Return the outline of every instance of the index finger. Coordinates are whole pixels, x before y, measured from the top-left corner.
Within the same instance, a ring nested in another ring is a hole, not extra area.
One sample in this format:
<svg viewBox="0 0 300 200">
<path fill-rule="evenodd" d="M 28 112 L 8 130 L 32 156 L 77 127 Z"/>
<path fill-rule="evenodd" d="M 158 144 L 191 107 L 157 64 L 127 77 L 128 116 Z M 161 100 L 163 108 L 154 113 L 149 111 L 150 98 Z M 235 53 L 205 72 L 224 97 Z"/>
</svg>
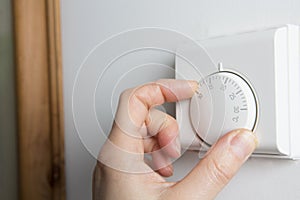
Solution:
<svg viewBox="0 0 300 200">
<path fill-rule="evenodd" d="M 130 131 L 138 130 L 142 127 L 146 120 L 148 116 L 149 109 L 152 107 L 163 104 L 165 102 L 173 102 L 190 98 L 198 88 L 198 84 L 196 81 L 186 80 L 163 79 L 155 82 L 149 83 L 136 88 L 130 89 L 123 92 L 120 98 L 118 110 L 116 114 L 115 121 L 119 128 L 124 129 Z"/>
<path fill-rule="evenodd" d="M 149 166 L 144 163 L 144 154 L 145 150 L 144 145 L 144 137 L 147 136 L 147 123 L 151 124 L 151 118 L 149 115 L 149 111 L 151 107 L 162 104 L 165 102 L 172 102 L 189 98 L 192 96 L 197 89 L 198 85 L 197 81 L 178 80 L 166 79 L 143 85 L 139 87 L 127 90 L 123 92 L 120 98 L 114 124 L 108 139 L 100 152 L 98 160 L 103 163 L 104 163 L 113 168 L 123 171 L 136 173 L 139 172 L 150 172 L 153 170 Z M 163 127 L 167 123 L 161 123 Z"/>
</svg>

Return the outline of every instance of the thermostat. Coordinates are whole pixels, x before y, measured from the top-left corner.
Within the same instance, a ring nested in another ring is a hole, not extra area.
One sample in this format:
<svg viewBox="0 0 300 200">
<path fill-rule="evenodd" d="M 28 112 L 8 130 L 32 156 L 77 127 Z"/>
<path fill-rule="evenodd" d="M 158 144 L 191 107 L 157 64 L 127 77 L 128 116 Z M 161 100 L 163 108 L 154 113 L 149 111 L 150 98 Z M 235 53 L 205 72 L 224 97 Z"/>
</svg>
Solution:
<svg viewBox="0 0 300 200">
<path fill-rule="evenodd" d="M 239 74 L 232 71 L 226 71 L 223 68 L 221 62 L 219 65 L 218 72 L 211 74 L 199 81 L 199 88 L 195 95 L 192 98 L 190 102 L 190 119 L 193 127 L 200 139 L 210 145 L 214 144 L 220 136 L 235 128 L 243 127 L 253 131 L 255 131 L 258 118 L 258 104 L 255 93 L 247 80 Z M 223 112 L 224 114 L 219 114 L 219 112 Z M 220 127 L 220 122 L 222 122 Z"/>
<path fill-rule="evenodd" d="M 183 44 L 177 49 L 176 64 L 176 79 L 191 79 L 199 81 L 199 89 L 191 99 L 178 102 L 176 106 L 176 117 L 179 124 L 181 141 L 183 148 L 192 150 L 207 151 L 221 136 L 230 131 L 239 128 L 245 128 L 253 131 L 258 135 L 259 145 L 252 156 L 298 159 L 300 155 L 300 135 L 298 129 L 298 125 L 300 121 L 300 55 L 300 34 L 299 27 L 294 25 L 284 25 L 286 26 L 254 31 L 199 41 L 200 46 L 204 48 L 208 55 L 214 62 L 215 66 L 208 69 L 207 62 L 199 62 L 194 66 L 180 55 L 190 55 L 187 57 L 197 57 L 197 51 L 193 51 L 192 47 Z"/>
</svg>

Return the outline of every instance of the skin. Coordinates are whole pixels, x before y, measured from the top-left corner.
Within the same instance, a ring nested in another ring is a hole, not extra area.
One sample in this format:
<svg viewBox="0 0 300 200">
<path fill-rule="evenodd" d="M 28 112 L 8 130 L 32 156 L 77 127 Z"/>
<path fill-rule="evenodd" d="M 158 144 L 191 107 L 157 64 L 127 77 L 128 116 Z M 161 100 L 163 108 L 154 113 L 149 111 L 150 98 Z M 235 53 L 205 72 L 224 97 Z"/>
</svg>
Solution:
<svg viewBox="0 0 300 200">
<path fill-rule="evenodd" d="M 177 182 L 168 182 L 162 177 L 167 177 L 173 175 L 173 168 L 170 158 L 177 158 L 181 156 L 180 147 L 178 125 L 175 119 L 167 114 L 156 109 L 155 106 L 163 104 L 165 102 L 173 102 L 191 98 L 199 85 L 194 81 L 165 79 L 150 83 L 124 91 L 120 97 L 119 104 L 114 123 L 107 141 L 103 146 L 99 154 L 97 165 L 96 165 L 93 178 L 93 199 L 98 200 L 115 200 L 119 199 L 126 200 L 133 200 L 137 199 L 150 200 L 165 200 L 172 199 L 193 200 L 214 199 L 217 195 L 237 172 L 242 165 L 248 158 L 254 150 L 257 144 L 257 137 L 251 132 L 244 129 L 235 130 L 225 135 L 216 142 L 194 168 L 181 180 Z M 152 158 L 151 163 L 144 158 L 144 154 L 149 154 Z"/>
</svg>

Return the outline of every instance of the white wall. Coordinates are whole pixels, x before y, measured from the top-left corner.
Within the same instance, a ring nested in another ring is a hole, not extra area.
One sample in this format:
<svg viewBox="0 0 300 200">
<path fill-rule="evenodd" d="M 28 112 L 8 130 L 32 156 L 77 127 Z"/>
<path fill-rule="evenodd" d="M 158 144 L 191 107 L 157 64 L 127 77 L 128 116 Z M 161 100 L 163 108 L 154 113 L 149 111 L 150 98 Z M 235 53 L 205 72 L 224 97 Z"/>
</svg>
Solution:
<svg viewBox="0 0 300 200">
<path fill-rule="evenodd" d="M 196 39 L 201 39 L 213 36 L 227 34 L 260 28 L 275 26 L 288 23 L 295 24 L 300 24 L 300 1 L 283 0 L 257 0 L 247 1 L 229 0 L 225 1 L 207 0 L 180 1 L 168 0 L 163 1 L 155 0 L 150 1 L 142 0 L 115 0 L 105 1 L 61 0 L 62 24 L 64 77 L 65 122 L 66 134 L 66 157 L 67 179 L 67 191 L 68 199 L 72 200 L 91 199 L 91 177 L 95 161 L 81 143 L 75 129 L 72 114 L 72 90 L 76 73 L 81 63 L 92 48 L 100 42 L 112 35 L 122 31 L 138 27 L 159 27 L 171 29 L 181 32 Z M 300 199 L 300 162 L 269 159 L 252 158 L 246 163 L 238 174 L 219 196 L 220 199 Z M 181 177 L 197 162 L 197 155 L 189 152 L 176 162 L 174 179 Z"/>
</svg>

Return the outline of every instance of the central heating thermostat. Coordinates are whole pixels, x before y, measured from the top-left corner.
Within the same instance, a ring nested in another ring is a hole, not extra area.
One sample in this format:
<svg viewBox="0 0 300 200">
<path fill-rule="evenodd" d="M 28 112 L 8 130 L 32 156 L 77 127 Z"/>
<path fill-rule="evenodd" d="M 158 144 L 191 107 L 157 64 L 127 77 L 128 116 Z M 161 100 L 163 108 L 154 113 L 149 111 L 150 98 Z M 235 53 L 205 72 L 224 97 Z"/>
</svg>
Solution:
<svg viewBox="0 0 300 200">
<path fill-rule="evenodd" d="M 236 128 L 243 127 L 255 131 L 258 117 L 258 104 L 255 93 L 249 82 L 243 77 L 241 75 L 231 71 L 225 71 L 220 62 L 218 72 L 211 74 L 199 81 L 199 89 L 192 98 L 190 104 L 190 117 L 193 128 L 201 140 L 210 146 L 215 143 L 219 137 L 231 130 Z"/>
<path fill-rule="evenodd" d="M 254 131 L 259 139 L 259 145 L 252 156 L 300 159 L 300 137 L 298 124 L 300 123 L 300 55 L 300 32 L 298 26 L 288 25 L 279 27 L 220 37 L 199 41 L 199 46 L 204 49 L 207 55 L 213 64 L 208 66 L 207 61 L 200 61 L 195 65 L 178 55 L 186 55 L 190 58 L 204 57 L 186 43 L 178 47 L 176 59 L 176 79 L 191 79 L 199 81 L 199 88 L 191 99 L 178 102 L 176 106 L 176 116 L 180 129 L 181 145 L 186 149 L 202 151 L 206 151 L 223 135 L 232 130 L 239 128 L 244 128 Z"/>
</svg>

